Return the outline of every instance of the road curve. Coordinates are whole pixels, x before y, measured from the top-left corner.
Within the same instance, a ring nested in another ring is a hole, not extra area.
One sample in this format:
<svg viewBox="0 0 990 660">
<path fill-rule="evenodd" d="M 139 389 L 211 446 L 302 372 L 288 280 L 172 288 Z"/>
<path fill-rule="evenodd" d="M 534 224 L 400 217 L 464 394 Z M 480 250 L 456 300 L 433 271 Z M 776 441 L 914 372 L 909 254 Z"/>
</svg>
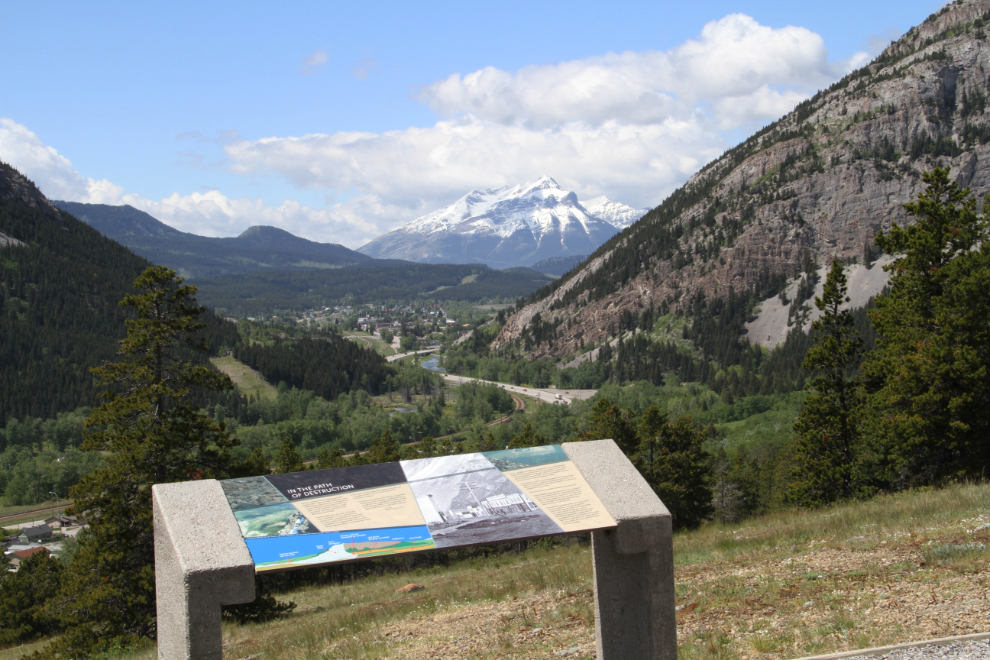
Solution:
<svg viewBox="0 0 990 660">
<path fill-rule="evenodd" d="M 525 387 L 469 377 L 452 375 L 444 373 L 443 377 L 447 382 L 459 384 L 475 382 L 494 385 L 521 396 L 528 396 L 544 403 L 560 403 L 569 405 L 575 400 L 587 400 L 596 394 L 598 390 L 562 390 L 554 388 L 537 388 Z"/>
</svg>

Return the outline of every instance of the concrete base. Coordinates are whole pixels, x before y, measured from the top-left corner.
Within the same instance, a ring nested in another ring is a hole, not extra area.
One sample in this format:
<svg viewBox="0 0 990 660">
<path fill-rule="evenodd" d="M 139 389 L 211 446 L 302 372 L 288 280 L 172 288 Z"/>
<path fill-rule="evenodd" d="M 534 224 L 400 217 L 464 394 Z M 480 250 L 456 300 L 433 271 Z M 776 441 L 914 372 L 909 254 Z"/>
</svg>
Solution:
<svg viewBox="0 0 990 660">
<path fill-rule="evenodd" d="M 221 605 L 244 603 L 254 601 L 255 571 L 252 559 L 219 482 L 215 479 L 153 486 L 158 653 L 159 660 L 209 659 L 222 660 Z"/>
<path fill-rule="evenodd" d="M 611 439 L 588 442 L 563 444 L 564 450 L 600 499 L 618 525 L 616 530 L 592 532 L 596 620 L 596 646 L 599 660 L 676 660 L 677 652 L 671 516 L 666 508 L 635 468 Z"/>
</svg>

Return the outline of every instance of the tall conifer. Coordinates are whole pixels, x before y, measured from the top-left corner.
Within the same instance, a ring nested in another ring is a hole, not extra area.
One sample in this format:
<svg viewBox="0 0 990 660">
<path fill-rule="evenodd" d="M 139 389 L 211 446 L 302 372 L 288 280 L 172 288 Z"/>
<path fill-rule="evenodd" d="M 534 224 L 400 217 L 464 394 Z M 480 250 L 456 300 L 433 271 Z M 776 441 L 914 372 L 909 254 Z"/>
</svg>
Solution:
<svg viewBox="0 0 990 660">
<path fill-rule="evenodd" d="M 853 496 L 855 489 L 855 466 L 859 444 L 858 415 L 861 405 L 858 380 L 852 373 L 858 362 L 862 342 L 857 336 L 851 311 L 841 308 L 850 300 L 847 294 L 847 281 L 841 264 L 834 259 L 821 297 L 815 297 L 815 304 L 823 315 L 812 324 L 816 343 L 808 350 L 802 368 L 817 374 L 807 388 L 811 395 L 805 400 L 794 428 L 797 434 L 795 450 L 797 461 L 797 479 L 792 487 L 792 497 L 801 504 L 819 506 Z"/>
<path fill-rule="evenodd" d="M 85 516 L 90 527 L 79 536 L 79 544 L 59 594 L 49 603 L 59 614 L 68 631 L 44 652 L 50 657 L 74 658 L 132 645 L 155 636 L 154 540 L 151 498 L 151 485 L 211 477 L 227 477 L 230 471 L 229 450 L 237 441 L 187 400 L 191 389 L 225 390 L 232 387 L 229 379 L 197 360 L 207 347 L 200 337 L 204 324 L 198 320 L 203 310 L 192 298 L 196 291 L 165 266 L 150 267 L 133 283 L 139 293 L 126 296 L 120 306 L 131 308 L 138 318 L 127 320 L 127 337 L 120 342 L 119 360 L 92 370 L 105 389 L 105 401 L 85 422 L 91 431 L 81 448 L 103 453 L 104 465 L 83 479 L 72 491 L 75 512 Z"/>
<path fill-rule="evenodd" d="M 985 476 L 990 466 L 990 323 L 990 223 L 986 202 L 980 214 L 971 191 L 950 180 L 948 169 L 937 168 L 923 175 L 927 188 L 915 202 L 904 205 L 917 224 L 903 228 L 894 223 L 889 232 L 878 234 L 875 244 L 898 259 L 884 268 L 892 273 L 890 293 L 879 297 L 873 320 L 880 337 L 877 349 L 864 366 L 870 392 L 870 431 L 889 450 L 893 467 L 891 477 L 897 486 L 940 482 L 946 479 Z"/>
</svg>

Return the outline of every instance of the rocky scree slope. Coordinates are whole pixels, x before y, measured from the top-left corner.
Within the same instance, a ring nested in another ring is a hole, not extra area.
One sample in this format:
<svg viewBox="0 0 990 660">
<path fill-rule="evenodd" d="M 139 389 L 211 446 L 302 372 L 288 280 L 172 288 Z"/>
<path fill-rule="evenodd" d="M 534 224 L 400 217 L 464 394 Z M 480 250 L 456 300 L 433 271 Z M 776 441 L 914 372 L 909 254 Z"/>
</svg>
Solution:
<svg viewBox="0 0 990 660">
<path fill-rule="evenodd" d="M 496 268 L 526 266 L 550 258 L 589 254 L 618 232 L 646 213 L 601 197 L 581 203 L 575 193 L 562 189 L 551 177 L 543 177 L 533 182 L 472 192 L 448 206 L 421 217 L 372 241 L 358 250 L 364 254 L 378 258 L 404 259 L 424 263 L 483 263 Z"/>
<path fill-rule="evenodd" d="M 727 298 L 730 292 L 765 297 L 774 294 L 773 283 L 798 275 L 810 260 L 820 265 L 834 258 L 862 261 L 876 256 L 872 242 L 878 231 L 910 221 L 901 204 L 914 199 L 924 186 L 920 174 L 938 165 L 951 165 L 953 177 L 981 197 L 990 191 L 990 108 L 987 101 L 990 66 L 990 0 L 974 0 L 950 4 L 889 46 L 877 59 L 797 106 L 795 110 L 713 161 L 639 221 L 604 244 L 580 267 L 531 296 L 524 307 L 511 316 L 491 346 L 497 351 L 515 344 L 538 324 L 542 341 L 528 348 L 533 357 L 564 357 L 587 345 L 604 342 L 624 311 L 685 309 L 693 300 Z"/>
</svg>

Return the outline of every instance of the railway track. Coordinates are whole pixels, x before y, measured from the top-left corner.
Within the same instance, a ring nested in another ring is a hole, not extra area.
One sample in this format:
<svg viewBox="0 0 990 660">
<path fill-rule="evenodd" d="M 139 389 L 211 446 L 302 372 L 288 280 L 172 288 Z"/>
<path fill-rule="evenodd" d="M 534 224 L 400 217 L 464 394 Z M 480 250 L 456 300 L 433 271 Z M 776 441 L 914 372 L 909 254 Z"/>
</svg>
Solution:
<svg viewBox="0 0 990 660">
<path fill-rule="evenodd" d="M 47 513 L 52 511 L 52 506 L 50 505 L 41 508 L 23 511 L 17 513 L 0 516 L 0 527 L 4 521 L 17 519 L 26 516 L 36 513 Z M 71 502 L 67 504 L 59 504 L 59 509 L 63 510 L 72 504 Z"/>
</svg>

